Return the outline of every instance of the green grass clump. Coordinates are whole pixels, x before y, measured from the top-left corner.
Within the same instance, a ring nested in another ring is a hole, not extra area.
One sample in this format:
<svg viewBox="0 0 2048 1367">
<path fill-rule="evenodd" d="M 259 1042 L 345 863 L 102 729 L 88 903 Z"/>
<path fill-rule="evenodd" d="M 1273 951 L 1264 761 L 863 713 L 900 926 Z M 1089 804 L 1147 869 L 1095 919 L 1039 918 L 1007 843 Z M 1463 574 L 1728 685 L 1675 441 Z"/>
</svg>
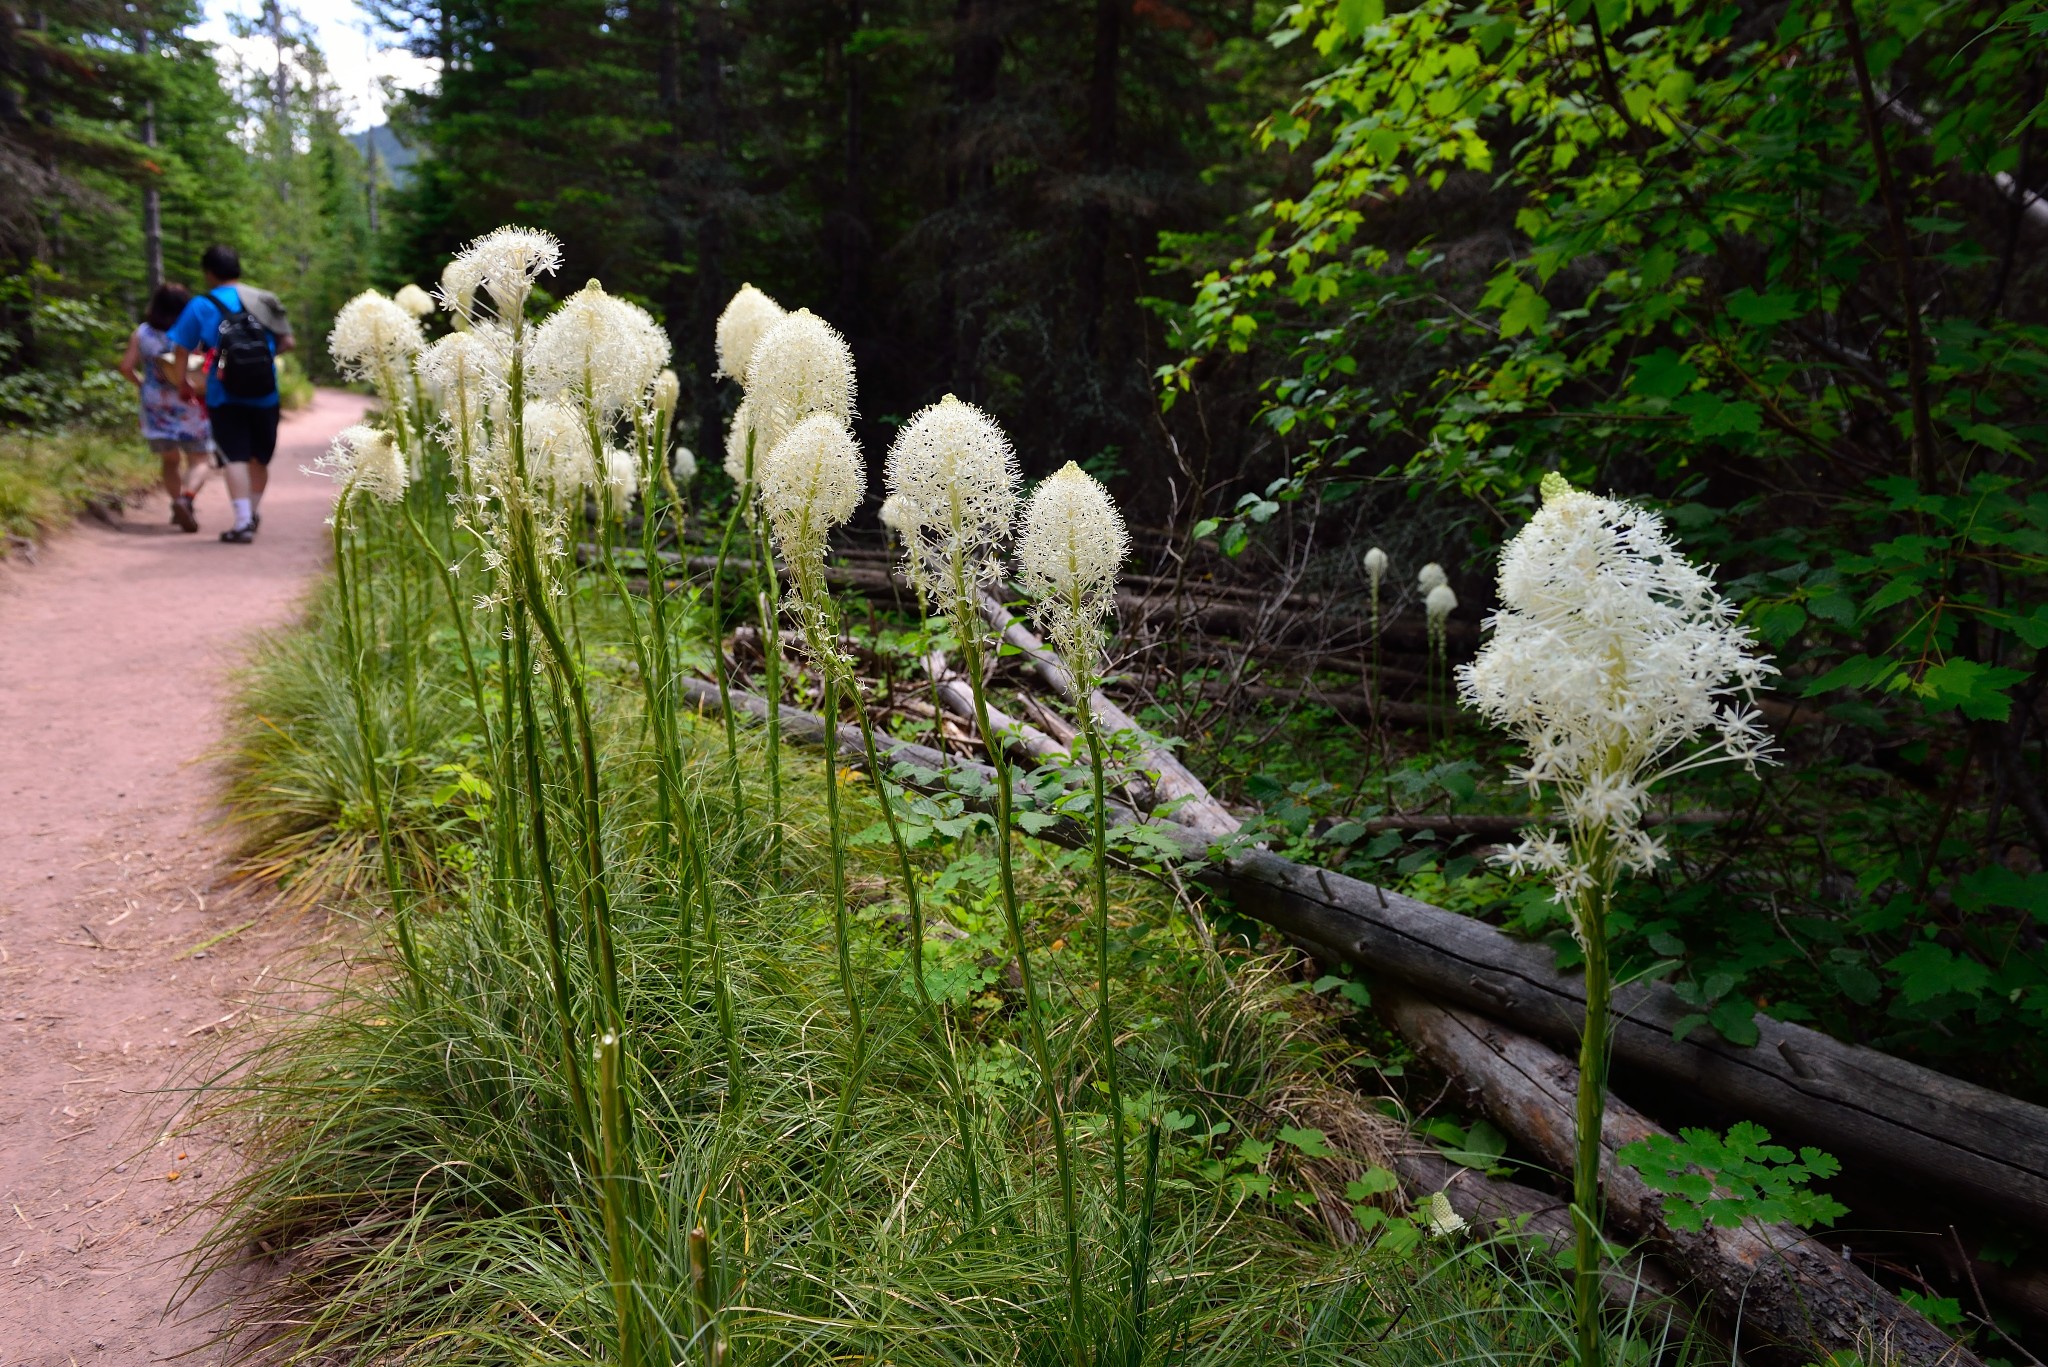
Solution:
<svg viewBox="0 0 2048 1367">
<path fill-rule="evenodd" d="M 1158 885 L 1114 879 L 1112 943 L 1135 1199 L 1113 1200 L 1087 888 L 1055 852 L 1025 841 L 1018 871 L 1080 1171 L 1083 1305 L 1070 1304 L 1060 1186 L 988 873 L 985 832 L 917 852 L 934 936 L 926 974 L 936 1011 L 912 990 L 900 892 L 881 841 L 849 848 L 854 989 L 867 1014 L 863 1081 L 841 1121 L 847 1019 L 827 883 L 822 770 L 813 757 L 787 758 L 781 883 L 773 881 L 759 732 L 743 732 L 737 808 L 720 721 L 682 715 L 678 776 L 716 893 L 704 900 L 660 816 L 653 745 L 624 610 L 603 586 L 587 585 L 564 606 L 577 628 L 603 769 L 610 910 L 624 1039 L 603 1045 L 599 956 L 574 918 L 561 944 L 578 1066 L 566 1067 L 549 938 L 532 872 L 493 873 L 508 797 L 491 759 L 443 597 L 394 544 L 358 599 L 374 745 L 415 902 L 419 972 L 371 975 L 266 1041 L 214 1095 L 242 1126 L 251 1163 L 211 1241 L 206 1268 L 230 1266 L 251 1246 L 278 1251 L 280 1276 L 244 1316 L 256 1342 L 317 1362 L 622 1362 L 616 1283 L 623 1268 L 637 1354 L 645 1362 L 1068 1362 L 1077 1321 L 1096 1363 L 1533 1361 L 1549 1355 L 1561 1303 L 1548 1269 L 1510 1276 L 1491 1254 L 1434 1242 L 1404 1254 L 1343 1244 L 1346 1181 L 1373 1162 L 1372 1137 L 1327 1159 L 1275 1139 L 1342 1093 L 1341 1058 L 1292 983 L 1262 960 L 1218 954 Z M 250 675 L 237 761 L 238 805 L 303 893 L 342 888 L 373 909 L 381 898 L 349 675 L 331 587 L 304 628 L 275 642 Z M 566 712 L 550 723 L 543 801 L 572 826 L 573 787 L 561 771 Z M 506 702 L 501 642 L 478 639 L 487 713 Z M 852 829 L 880 819 L 872 783 L 844 784 Z M 585 1100 L 611 1071 L 625 1112 L 604 1126 Z M 981 1213 L 967 1197 L 961 1113 L 976 1157 Z M 695 618 L 678 612 L 678 654 L 701 652 Z M 829 1189 L 819 1182 L 835 1125 L 844 1125 Z"/>
<path fill-rule="evenodd" d="M 98 500 L 122 501 L 149 488 L 157 477 L 159 463 L 137 436 L 84 430 L 55 433 L 0 432 L 0 555 L 5 555 L 8 540 L 38 541 Z"/>
</svg>

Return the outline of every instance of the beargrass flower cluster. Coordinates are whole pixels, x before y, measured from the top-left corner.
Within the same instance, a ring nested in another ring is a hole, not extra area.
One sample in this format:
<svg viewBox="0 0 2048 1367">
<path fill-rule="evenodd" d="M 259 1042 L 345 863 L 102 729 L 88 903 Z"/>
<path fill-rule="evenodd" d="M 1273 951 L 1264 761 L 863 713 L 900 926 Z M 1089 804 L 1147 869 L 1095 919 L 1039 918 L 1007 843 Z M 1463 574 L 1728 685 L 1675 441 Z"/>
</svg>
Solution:
<svg viewBox="0 0 2048 1367">
<path fill-rule="evenodd" d="M 410 481 L 407 462 L 390 432 L 359 423 L 343 429 L 333 440 L 326 455 L 316 462 L 312 470 L 330 476 L 340 488 L 343 503 L 357 494 L 366 494 L 386 504 L 401 500 Z"/>
<path fill-rule="evenodd" d="M 424 347 L 424 337 L 418 317 L 377 291 L 368 290 L 352 298 L 338 312 L 327 342 L 329 353 L 345 376 L 378 385 L 382 392 Z"/>
<path fill-rule="evenodd" d="M 1033 601 L 1040 628 L 1075 678 L 1077 690 L 1085 696 L 1100 681 L 1103 622 L 1115 607 L 1116 579 L 1130 547 L 1123 519 L 1104 486 L 1071 461 L 1036 488 L 1027 503 L 1017 550 L 1022 587 Z"/>
<path fill-rule="evenodd" d="M 750 385 L 750 366 L 759 343 L 769 328 L 784 316 L 784 311 L 773 299 L 750 284 L 742 284 L 716 322 L 716 346 L 719 374 L 737 381 L 744 387 Z"/>
<path fill-rule="evenodd" d="M 891 496 L 899 500 L 908 574 L 921 593 L 949 615 L 961 636 L 985 634 L 971 600 L 981 584 L 999 573 L 999 553 L 1009 537 L 1017 510 L 1018 461 L 1008 437 L 988 414 L 950 394 L 915 414 L 900 430 L 887 458 L 886 475 Z"/>
</svg>

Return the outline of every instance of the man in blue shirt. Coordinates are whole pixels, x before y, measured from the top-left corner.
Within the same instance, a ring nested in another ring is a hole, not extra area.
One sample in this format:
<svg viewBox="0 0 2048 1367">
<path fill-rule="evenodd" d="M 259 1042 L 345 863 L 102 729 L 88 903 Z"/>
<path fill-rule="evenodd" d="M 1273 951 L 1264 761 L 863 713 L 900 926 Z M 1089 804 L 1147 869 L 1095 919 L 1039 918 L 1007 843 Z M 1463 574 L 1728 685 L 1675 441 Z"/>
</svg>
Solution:
<svg viewBox="0 0 2048 1367">
<path fill-rule="evenodd" d="M 260 502 L 275 449 L 280 411 L 274 357 L 296 345 L 287 318 L 275 295 L 240 284 L 240 259 L 235 249 L 215 244 L 204 253 L 201 264 L 207 291 L 193 297 L 169 331 L 184 397 L 197 398 L 186 362 L 194 351 L 214 350 L 204 394 L 215 441 L 221 451 L 235 518 L 234 528 L 221 534 L 222 542 L 250 544 L 260 523 Z M 256 345 L 257 333 L 246 325 L 251 319 L 260 326 L 261 348 Z"/>
</svg>

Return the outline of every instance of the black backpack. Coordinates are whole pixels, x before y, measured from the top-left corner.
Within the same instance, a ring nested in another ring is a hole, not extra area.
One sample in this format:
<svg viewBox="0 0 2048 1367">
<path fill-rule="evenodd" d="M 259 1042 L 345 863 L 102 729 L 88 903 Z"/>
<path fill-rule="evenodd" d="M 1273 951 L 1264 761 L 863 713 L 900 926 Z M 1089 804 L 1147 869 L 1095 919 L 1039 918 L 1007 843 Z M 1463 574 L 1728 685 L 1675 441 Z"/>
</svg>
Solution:
<svg viewBox="0 0 2048 1367">
<path fill-rule="evenodd" d="M 209 292 L 206 296 L 223 315 L 218 334 L 214 375 L 230 398 L 244 400 L 264 398 L 276 393 L 277 383 L 269 331 L 246 308 L 239 305 L 232 313 L 216 294 Z"/>
</svg>

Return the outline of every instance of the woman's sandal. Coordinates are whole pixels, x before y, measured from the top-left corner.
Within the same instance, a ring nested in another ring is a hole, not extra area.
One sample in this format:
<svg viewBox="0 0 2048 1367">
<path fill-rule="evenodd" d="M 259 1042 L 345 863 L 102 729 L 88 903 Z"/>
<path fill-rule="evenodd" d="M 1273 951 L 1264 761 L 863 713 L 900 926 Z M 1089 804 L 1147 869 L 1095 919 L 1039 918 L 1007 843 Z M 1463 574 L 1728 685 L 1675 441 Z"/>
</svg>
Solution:
<svg viewBox="0 0 2048 1367">
<path fill-rule="evenodd" d="M 224 543 L 243 544 L 252 544 L 255 539 L 256 531 L 255 526 L 248 526 L 224 531 L 219 534 L 219 540 Z"/>
</svg>

